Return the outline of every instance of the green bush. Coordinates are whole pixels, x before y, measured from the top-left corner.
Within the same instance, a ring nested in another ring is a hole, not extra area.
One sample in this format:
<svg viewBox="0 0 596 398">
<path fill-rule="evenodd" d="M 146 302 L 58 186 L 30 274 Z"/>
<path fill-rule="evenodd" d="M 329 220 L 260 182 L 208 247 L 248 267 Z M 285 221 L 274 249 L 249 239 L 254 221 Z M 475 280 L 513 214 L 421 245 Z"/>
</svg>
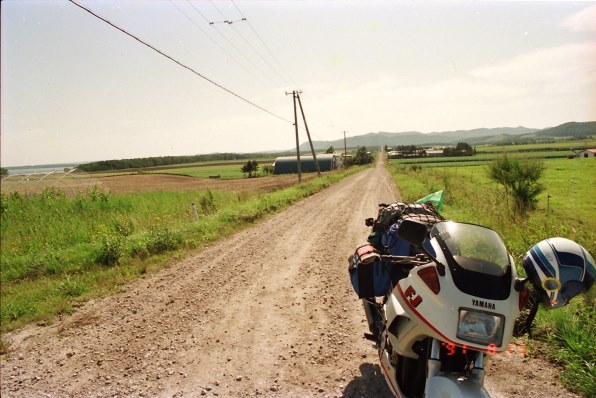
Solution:
<svg viewBox="0 0 596 398">
<path fill-rule="evenodd" d="M 96 258 L 97 263 L 102 265 L 109 266 L 116 265 L 124 254 L 124 244 L 122 236 L 118 234 L 106 234 L 102 236 L 101 243 L 98 254 Z"/>
<path fill-rule="evenodd" d="M 68 276 L 58 284 L 57 289 L 63 296 L 70 297 L 76 297 L 81 295 L 87 291 L 87 287 L 83 284 L 77 281 L 70 278 L 70 276 Z"/>
<path fill-rule="evenodd" d="M 139 259 L 144 260 L 148 258 L 150 254 L 147 248 L 147 243 L 144 239 L 143 241 L 133 243 L 130 252 L 131 256 Z"/>
<path fill-rule="evenodd" d="M 146 246 L 147 250 L 149 254 L 160 254 L 164 252 L 169 251 L 176 250 L 180 245 L 182 241 L 181 236 L 170 229 L 163 227 L 155 227 L 151 229 Z"/>
<path fill-rule="evenodd" d="M 545 168 L 543 161 L 535 159 L 530 159 L 508 158 L 505 154 L 491 162 L 488 166 L 488 177 L 501 184 L 505 187 L 506 194 L 511 196 L 513 200 L 514 211 L 519 214 L 525 214 L 531 210 L 535 210 L 538 199 L 538 195 L 544 190 L 544 186 L 538 182 Z"/>
<path fill-rule="evenodd" d="M 203 214 L 206 215 L 211 213 L 215 211 L 217 207 L 215 203 L 214 196 L 211 190 L 208 190 L 206 194 L 203 195 L 200 199 L 199 203 Z"/>
</svg>

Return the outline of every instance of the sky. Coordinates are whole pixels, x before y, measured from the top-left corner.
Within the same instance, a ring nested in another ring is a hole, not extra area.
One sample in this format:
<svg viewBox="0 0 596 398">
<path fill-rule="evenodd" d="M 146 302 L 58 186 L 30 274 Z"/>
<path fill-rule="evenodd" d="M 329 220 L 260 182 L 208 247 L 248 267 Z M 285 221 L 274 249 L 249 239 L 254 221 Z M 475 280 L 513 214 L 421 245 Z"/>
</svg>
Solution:
<svg viewBox="0 0 596 398">
<path fill-rule="evenodd" d="M 190 155 L 220 152 L 251 152 L 295 149 L 293 97 L 285 94 L 298 89 L 311 136 L 315 140 L 334 140 L 374 132 L 435 132 L 486 127 L 513 127 L 546 128 L 572 121 L 596 121 L 596 1 L 444 1 L 200 0 L 75 1 L 163 53 L 161 54 L 67 0 L 5 0 L 1 3 L 1 97 L 0 164 L 5 167 L 157 156 Z M 299 110 L 300 143 L 307 139 Z"/>
</svg>

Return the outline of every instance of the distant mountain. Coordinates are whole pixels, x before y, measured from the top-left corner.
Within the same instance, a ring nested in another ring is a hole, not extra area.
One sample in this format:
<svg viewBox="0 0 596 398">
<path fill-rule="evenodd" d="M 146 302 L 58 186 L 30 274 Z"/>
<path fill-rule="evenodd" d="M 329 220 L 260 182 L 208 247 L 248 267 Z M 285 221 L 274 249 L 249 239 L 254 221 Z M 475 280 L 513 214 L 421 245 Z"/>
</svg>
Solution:
<svg viewBox="0 0 596 398">
<path fill-rule="evenodd" d="M 471 143 L 472 139 L 477 140 L 500 135 L 507 135 L 514 136 L 534 133 L 539 130 L 523 127 L 483 128 L 469 130 L 461 130 L 441 132 L 423 133 L 414 131 L 394 133 L 386 132 L 371 133 L 347 138 L 347 146 L 351 148 L 362 146 L 369 148 L 380 148 L 385 146 L 412 145 L 442 145 L 457 144 L 457 142 L 466 142 Z M 344 143 L 343 139 L 331 141 L 313 141 L 314 150 L 325 150 L 331 146 L 339 150 L 344 147 Z M 301 151 L 310 151 L 310 147 L 307 141 L 300 145 Z"/>
<path fill-rule="evenodd" d="M 347 147 L 352 148 L 363 146 L 370 148 L 381 148 L 385 146 L 412 145 L 454 145 L 460 142 L 465 142 L 471 145 L 489 145 L 508 144 L 516 142 L 529 142 L 547 139 L 589 136 L 596 136 L 596 122 L 570 122 L 554 127 L 540 130 L 540 129 L 521 127 L 481 128 L 469 130 L 461 130 L 441 132 L 423 133 L 414 131 L 394 133 L 386 132 L 371 133 L 347 138 Z M 314 148 L 318 151 L 325 150 L 332 146 L 337 150 L 341 150 L 344 146 L 343 139 L 329 141 L 313 141 Z M 300 151 L 311 151 L 308 142 L 300 144 Z"/>
<path fill-rule="evenodd" d="M 561 137 L 571 137 L 592 136 L 596 134 L 596 120 L 591 122 L 570 122 L 554 127 L 541 130 L 536 133 L 536 137 L 552 137 L 556 138 Z"/>
</svg>

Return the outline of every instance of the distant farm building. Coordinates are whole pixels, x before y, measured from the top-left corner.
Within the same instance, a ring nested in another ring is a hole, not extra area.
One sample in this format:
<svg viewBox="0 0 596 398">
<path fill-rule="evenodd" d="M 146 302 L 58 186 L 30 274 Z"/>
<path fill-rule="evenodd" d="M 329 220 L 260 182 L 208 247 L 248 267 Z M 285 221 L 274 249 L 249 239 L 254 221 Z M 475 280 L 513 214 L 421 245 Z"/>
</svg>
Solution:
<svg viewBox="0 0 596 398">
<path fill-rule="evenodd" d="M 596 149 L 587 149 L 583 151 L 577 153 L 577 156 L 580 158 L 591 158 L 596 157 Z"/>
<path fill-rule="evenodd" d="M 439 157 L 443 156 L 443 149 L 424 149 L 420 148 L 415 150 L 392 150 L 388 152 L 388 158 L 391 159 L 416 158 L 423 157 Z"/>
<path fill-rule="evenodd" d="M 297 162 L 297 156 L 288 156 L 286 157 L 278 157 L 273 164 L 274 170 L 274 174 L 291 174 L 298 173 Z M 316 156 L 317 161 L 321 172 L 331 171 L 342 167 L 343 163 L 342 156 L 333 154 L 321 154 Z M 312 156 L 304 156 L 300 155 L 301 167 L 301 172 L 316 172 L 316 167 Z"/>
<path fill-rule="evenodd" d="M 442 157 L 443 155 L 443 149 L 427 149 L 425 150 L 427 158 L 428 157 Z"/>
</svg>

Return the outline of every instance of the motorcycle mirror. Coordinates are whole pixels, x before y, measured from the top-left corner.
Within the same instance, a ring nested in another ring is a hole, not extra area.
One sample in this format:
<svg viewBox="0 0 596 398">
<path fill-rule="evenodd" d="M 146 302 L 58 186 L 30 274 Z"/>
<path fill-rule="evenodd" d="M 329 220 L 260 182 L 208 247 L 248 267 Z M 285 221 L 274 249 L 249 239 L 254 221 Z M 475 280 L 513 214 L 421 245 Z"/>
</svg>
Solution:
<svg viewBox="0 0 596 398">
<path fill-rule="evenodd" d="M 424 243 L 427 236 L 427 225 L 413 220 L 406 219 L 402 221 L 397 231 L 398 237 L 405 240 L 419 249 L 435 262 L 437 265 L 437 271 L 440 276 L 444 276 L 446 267 L 424 247 L 423 243 Z"/>
<path fill-rule="evenodd" d="M 397 231 L 397 236 L 405 240 L 418 248 L 422 248 L 425 239 L 427 234 L 427 227 L 426 225 L 416 221 L 406 219 L 401 222 Z"/>
<path fill-rule="evenodd" d="M 367 218 L 365 221 L 365 225 L 369 227 L 372 227 L 374 224 L 374 219 L 372 218 Z"/>
</svg>

